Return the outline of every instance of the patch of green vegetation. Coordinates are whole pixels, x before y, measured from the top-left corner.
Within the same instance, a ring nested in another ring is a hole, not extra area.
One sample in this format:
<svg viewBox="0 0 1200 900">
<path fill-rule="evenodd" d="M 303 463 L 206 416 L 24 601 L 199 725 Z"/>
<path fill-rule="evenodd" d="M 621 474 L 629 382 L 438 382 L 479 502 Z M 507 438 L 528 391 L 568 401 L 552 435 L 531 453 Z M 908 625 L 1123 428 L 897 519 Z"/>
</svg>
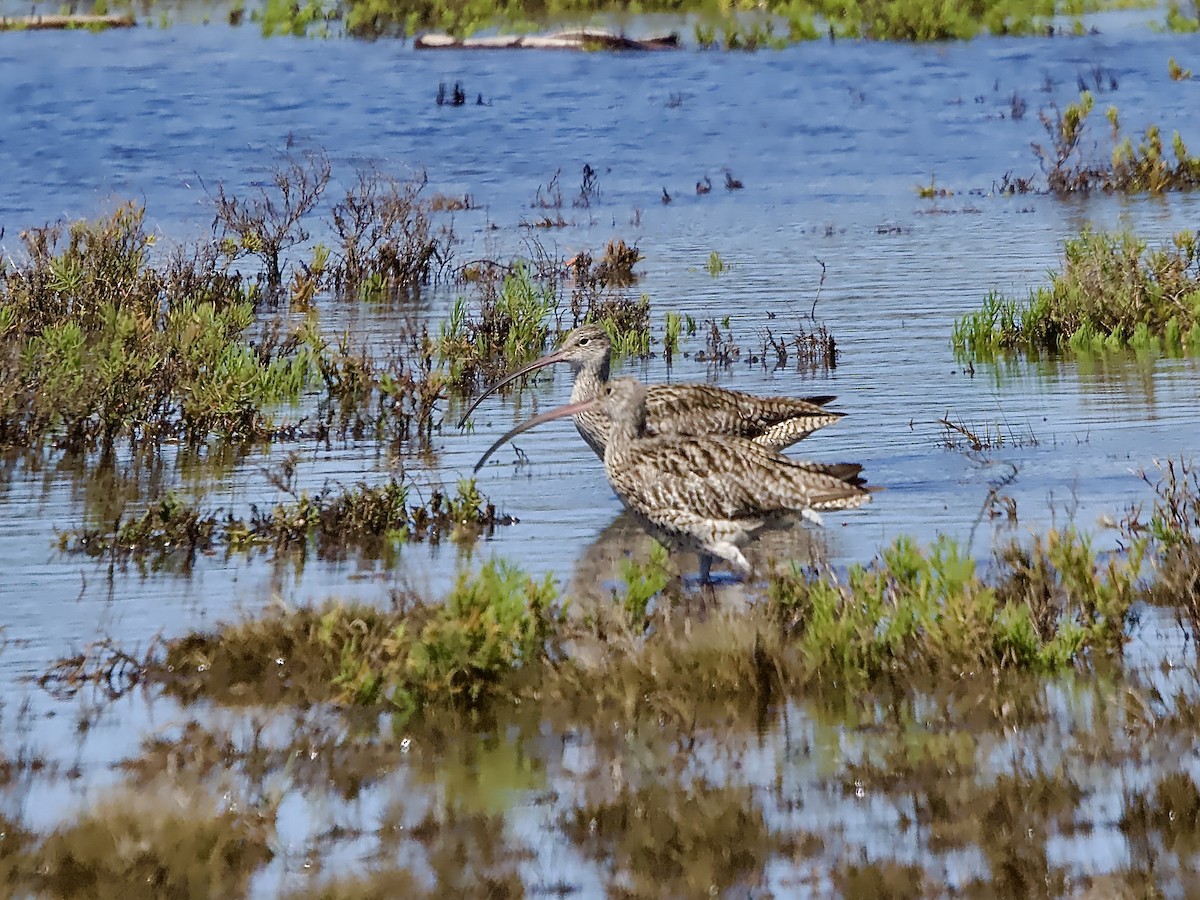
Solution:
<svg viewBox="0 0 1200 900">
<path fill-rule="evenodd" d="M 171 494 L 148 508 L 138 517 L 116 522 L 111 532 L 84 529 L 59 533 L 58 547 L 62 552 L 152 560 L 160 564 L 169 560 L 193 561 L 198 553 L 209 553 L 221 548 L 233 553 L 268 547 L 276 551 L 304 550 L 314 543 L 319 558 L 343 558 L 352 547 L 367 557 L 389 557 L 404 543 L 423 541 L 435 543 L 446 536 L 467 542 L 504 521 L 479 492 L 473 479 L 463 479 L 453 495 L 435 487 L 422 503 L 410 504 L 413 485 L 394 480 L 372 487 L 362 482 L 347 489 L 328 487 L 314 494 L 285 487 L 292 498 L 264 511 L 252 505 L 249 517 L 242 518 L 216 510 L 207 513 Z"/>
<path fill-rule="evenodd" d="M 669 310 L 666 314 L 663 343 L 664 352 L 669 365 L 672 358 L 679 350 L 684 318 L 681 314 Z"/>
<path fill-rule="evenodd" d="M 1194 2 L 1181 3 L 1176 0 L 1171 0 L 1167 6 L 1167 14 L 1165 22 L 1168 31 L 1180 33 L 1192 33 L 1200 31 L 1200 11 Z"/>
<path fill-rule="evenodd" d="M 261 10 L 252 11 L 251 19 L 259 22 L 263 36 L 286 35 L 298 37 L 326 38 L 332 35 L 329 22 L 336 18 L 336 9 L 331 5 L 327 6 L 319 0 L 310 0 L 303 4 L 291 2 L 287 0 L 267 0 Z"/>
<path fill-rule="evenodd" d="M 865 688 L 885 678 L 915 684 L 950 673 L 1015 671 L 1047 673 L 1120 651 L 1140 589 L 1136 577 L 1147 542 L 1135 541 L 1125 556 L 1100 563 L 1086 537 L 1068 528 L 1002 551 L 987 582 L 961 547 L 944 537 L 926 551 L 901 538 L 868 567 L 854 566 L 845 580 L 794 568 L 768 580 L 767 603 L 701 623 L 674 619 L 671 598 L 664 597 L 665 559 L 652 557 L 649 566 L 625 566 L 626 593 L 572 618 L 556 607 L 550 580 L 539 583 L 503 564 L 488 563 L 474 579 L 463 575 L 444 605 L 405 604 L 390 611 L 338 604 L 283 613 L 170 642 L 161 664 L 151 665 L 148 678 L 163 678 L 186 696 L 253 698 L 254 702 L 311 702 L 338 698 L 368 705 L 386 704 L 407 716 L 431 703 L 476 710 L 494 698 L 542 697 L 577 704 L 674 704 L 681 690 L 694 702 L 765 703 L 776 691 L 817 687 Z M 543 665 L 553 647 L 554 666 Z"/>
<path fill-rule="evenodd" d="M 661 544 L 654 542 L 649 559 L 646 563 L 640 563 L 632 559 L 621 559 L 621 579 L 625 586 L 623 596 L 618 597 L 617 591 L 613 592 L 614 600 L 620 604 L 626 614 L 629 625 L 636 630 L 645 631 L 650 625 L 649 611 L 652 600 L 661 593 L 671 580 L 667 551 Z"/>
<path fill-rule="evenodd" d="M 727 267 L 724 261 L 718 252 L 714 250 L 711 252 L 706 265 L 706 269 L 710 276 L 715 278 L 724 273 Z"/>
<path fill-rule="evenodd" d="M 315 153 L 277 168 L 270 186 L 247 200 L 216 189 L 216 240 L 163 251 L 145 224 L 145 209 L 129 203 L 95 222 L 60 223 L 22 231 L 23 258 L 0 260 L 0 445 L 38 450 L 49 444 L 69 452 L 111 451 L 118 442 L 147 446 L 173 439 L 189 446 L 281 440 L 298 436 L 298 426 L 275 423 L 281 407 L 294 407 L 321 385 L 308 433 L 319 439 L 373 430 L 379 440 L 429 439 L 446 376 L 434 367 L 434 347 L 427 335 L 414 329 L 399 337 L 390 357 L 378 362 L 344 336 L 333 340 L 321 333 L 312 301 L 318 292 L 408 291 L 439 276 L 448 259 L 449 231 L 430 225 L 428 205 L 420 197 L 424 178 L 401 184 L 376 173 L 360 173 L 359 183 L 332 212 L 342 254 L 337 258 L 321 243 L 310 247 L 308 262 L 297 262 L 286 299 L 282 283 L 289 266 L 285 252 L 310 240 L 305 222 L 332 174 L 328 162 Z M 247 255 L 258 259 L 263 271 L 250 281 L 230 268 Z M 258 309 L 269 299 L 274 306 L 290 300 L 290 316 L 261 321 Z"/>
<path fill-rule="evenodd" d="M 1193 352 L 1200 347 L 1200 246 L 1194 232 L 1180 232 L 1167 245 L 1151 251 L 1145 241 L 1126 234 L 1112 235 L 1088 231 L 1066 242 L 1063 272 L 1052 274 L 1050 285 L 1036 289 L 1024 303 L 993 293 L 987 296 L 981 309 L 956 320 L 951 344 L 961 355 L 986 358 L 1003 351 L 1092 353 L 1129 347 L 1144 351 Z"/>
<path fill-rule="evenodd" d="M 541 353 L 549 337 L 551 316 L 557 305 L 556 285 L 551 281 L 538 283 L 523 262 L 518 262 L 498 285 L 491 279 L 481 283 L 478 313 L 472 316 L 466 298 L 461 296 L 455 301 L 449 320 L 442 324 L 437 343 L 437 355 L 449 368 L 449 384 L 465 390 L 478 381 L 493 381 L 509 370 L 532 360 Z"/>
<path fill-rule="evenodd" d="M 1188 190 L 1200 186 L 1200 158 L 1191 154 L 1178 131 L 1174 131 L 1169 155 L 1166 151 L 1160 127 L 1156 124 L 1148 125 L 1135 147 L 1132 137 L 1123 135 L 1117 106 L 1110 106 L 1105 113 L 1109 128 L 1107 137 L 1112 147 L 1107 161 L 1099 161 L 1086 157 L 1090 143 L 1083 140 L 1094 105 L 1094 95 L 1085 89 L 1077 103 L 1068 104 L 1062 111 L 1053 105 L 1039 116 L 1049 139 L 1049 144 L 1034 143 L 1033 149 L 1045 172 L 1049 190 L 1059 196 L 1099 190 L 1127 194 Z"/>
<path fill-rule="evenodd" d="M 1008 668 L 1046 672 L 1061 669 L 1090 652 L 1121 648 L 1137 590 L 1136 577 L 1142 550 L 1134 546 L 1128 563 L 1100 565 L 1087 538 L 1070 529 L 1035 538 L 1029 547 L 1011 546 L 998 557 L 993 583 L 987 583 L 977 574 L 975 561 L 950 539 L 942 537 L 924 552 L 906 538 L 895 541 L 870 567 L 852 566 L 844 583 L 831 578 L 814 578 L 796 569 L 771 581 L 771 602 L 789 639 L 799 650 L 803 672 L 820 681 L 870 681 L 885 674 L 905 673 L 910 676 L 959 671 L 997 671 Z"/>
<path fill-rule="evenodd" d="M 610 297 L 593 305 L 589 319 L 603 327 L 611 339 L 613 356 L 617 358 L 644 358 L 650 354 L 650 300 L 648 295 L 642 293 L 636 300 L 623 296 Z"/>
<path fill-rule="evenodd" d="M 763 16 L 739 10 L 716 16 L 707 15 L 695 23 L 693 34 L 696 45 L 702 49 L 723 49 L 727 51 L 740 51 L 753 52 L 760 49 L 781 50 L 791 43 L 818 38 L 812 19 L 812 11 L 805 9 L 787 17 L 787 33 L 776 33 L 777 21 L 774 14 Z"/>
<path fill-rule="evenodd" d="M 117 440 L 152 441 L 173 438 L 202 443 L 214 434 L 231 441 L 258 438 L 272 429 L 268 408 L 296 400 L 315 374 L 311 324 L 303 322 L 285 334 L 275 327 L 254 344 L 246 336 L 253 322 L 254 293 L 223 273 L 214 258 L 176 256 L 159 269 L 146 261 L 154 239 L 144 230 L 142 208 L 124 205 L 108 219 L 72 224 L 65 238 L 59 226 L 23 232 L 29 264 L 4 268 L 0 293 L 0 444 L 35 447 L 51 436 L 67 449 L 111 448 Z"/>
<path fill-rule="evenodd" d="M 269 616 L 168 642 L 161 663 L 154 664 L 158 676 L 182 696 L 207 695 L 253 702 L 317 702 L 337 699 L 367 705 L 383 704 L 408 715 L 430 704 L 475 709 L 496 696 L 513 692 L 512 676 L 543 663 L 558 614 L 552 580 L 535 581 L 505 563 L 487 562 L 476 576 L 462 575 L 443 605 L 406 604 L 386 612 L 367 605 L 328 604 L 324 607 L 274 612 Z"/>
<path fill-rule="evenodd" d="M 628 292 L 640 279 L 634 268 L 643 258 L 637 246 L 628 245 L 622 238 L 609 241 L 601 258 L 597 260 L 587 251 L 579 252 L 568 264 L 571 287 L 572 328 L 588 321 L 601 325 L 612 339 L 614 356 L 628 358 L 649 356 L 650 350 L 650 298 L 645 294 L 635 296 Z"/>
</svg>

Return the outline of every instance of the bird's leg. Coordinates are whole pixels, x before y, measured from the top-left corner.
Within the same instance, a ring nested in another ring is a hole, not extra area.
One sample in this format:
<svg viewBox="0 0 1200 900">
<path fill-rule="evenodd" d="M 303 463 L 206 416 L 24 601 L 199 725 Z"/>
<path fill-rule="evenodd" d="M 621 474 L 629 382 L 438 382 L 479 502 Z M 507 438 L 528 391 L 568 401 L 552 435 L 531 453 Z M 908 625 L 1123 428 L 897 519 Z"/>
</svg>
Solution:
<svg viewBox="0 0 1200 900">
<path fill-rule="evenodd" d="M 700 574 L 700 581 L 702 585 L 711 584 L 711 577 L 710 572 L 713 560 L 713 555 L 706 553 L 701 553 L 699 558 Z"/>
</svg>

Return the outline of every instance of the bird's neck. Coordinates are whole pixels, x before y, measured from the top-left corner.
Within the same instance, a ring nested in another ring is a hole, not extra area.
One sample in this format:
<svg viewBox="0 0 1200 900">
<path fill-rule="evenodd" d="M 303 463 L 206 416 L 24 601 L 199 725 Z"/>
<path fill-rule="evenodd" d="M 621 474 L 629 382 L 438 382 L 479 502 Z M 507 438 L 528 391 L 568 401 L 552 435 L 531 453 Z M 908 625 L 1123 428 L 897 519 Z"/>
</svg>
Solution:
<svg viewBox="0 0 1200 900">
<path fill-rule="evenodd" d="M 571 402 L 578 402 L 598 398 L 604 385 L 608 381 L 610 372 L 610 362 L 607 355 L 599 363 L 584 365 L 577 370 L 571 396 Z"/>
<path fill-rule="evenodd" d="M 606 468 L 615 463 L 619 466 L 621 459 L 631 453 L 637 440 L 644 435 L 645 427 L 645 405 L 640 403 L 631 415 L 622 416 L 610 421 L 605 456 Z"/>
</svg>

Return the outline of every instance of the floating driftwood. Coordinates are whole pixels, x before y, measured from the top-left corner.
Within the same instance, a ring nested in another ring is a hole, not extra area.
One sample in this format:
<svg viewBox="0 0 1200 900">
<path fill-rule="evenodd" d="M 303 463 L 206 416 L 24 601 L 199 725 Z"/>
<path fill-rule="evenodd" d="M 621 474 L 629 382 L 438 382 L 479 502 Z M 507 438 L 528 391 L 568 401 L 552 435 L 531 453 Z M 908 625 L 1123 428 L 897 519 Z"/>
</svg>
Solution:
<svg viewBox="0 0 1200 900">
<path fill-rule="evenodd" d="M 132 15 L 121 15 L 65 14 L 63 15 L 39 15 L 8 17 L 0 17 L 0 31 L 93 28 L 124 28 L 135 27 L 136 21 Z"/>
<path fill-rule="evenodd" d="M 416 38 L 413 45 L 415 49 L 567 49 L 590 50 L 657 50 L 679 48 L 679 36 L 674 33 L 637 39 L 601 30 L 582 29 L 556 32 L 538 35 L 510 35 L 460 39 L 447 34 L 438 33 L 422 35 Z"/>
</svg>

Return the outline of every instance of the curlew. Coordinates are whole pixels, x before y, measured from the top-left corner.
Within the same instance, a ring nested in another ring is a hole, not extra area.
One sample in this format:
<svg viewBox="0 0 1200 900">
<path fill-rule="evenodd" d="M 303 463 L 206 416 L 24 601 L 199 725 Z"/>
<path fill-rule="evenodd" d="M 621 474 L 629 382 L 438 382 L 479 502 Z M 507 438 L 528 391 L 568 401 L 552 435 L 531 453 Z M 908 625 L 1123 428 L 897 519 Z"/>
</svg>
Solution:
<svg viewBox="0 0 1200 900">
<path fill-rule="evenodd" d="M 651 385 L 646 400 L 647 431 L 651 434 L 669 433 L 702 435 L 729 434 L 747 438 L 778 451 L 795 443 L 820 428 L 840 420 L 845 414 L 822 408 L 836 397 L 818 396 L 804 398 L 764 397 L 703 384 Z M 555 363 L 569 363 L 576 374 L 570 401 L 575 403 L 598 398 L 610 376 L 612 342 L 601 327 L 587 323 L 568 333 L 558 349 L 508 375 L 482 393 L 465 412 L 458 423 L 460 427 L 485 398 L 521 376 Z M 581 436 L 599 457 L 604 458 L 608 427 L 607 416 L 598 408 L 588 408 L 575 415 L 575 424 Z M 484 461 L 499 446 L 498 442 L 485 454 Z"/>
<path fill-rule="evenodd" d="M 733 177 L 730 171 L 726 169 L 725 174 L 725 188 L 730 191 L 742 189 L 744 186 L 742 181 Z"/>
<path fill-rule="evenodd" d="M 702 195 L 710 193 L 712 189 L 712 184 L 710 179 L 706 174 L 702 181 L 697 181 L 695 190 L 698 195 Z"/>
<path fill-rule="evenodd" d="M 671 550 L 693 550 L 700 555 L 700 581 L 709 583 L 712 561 L 718 557 L 745 573 L 752 569 L 741 548 L 766 528 L 786 526 L 798 515 L 820 523 L 818 512 L 856 508 L 872 499 L 860 476 L 860 464 L 823 464 L 798 461 L 744 437 L 717 434 L 706 436 L 649 433 L 648 402 L 653 389 L 627 377 L 610 381 L 598 397 L 564 406 L 534 418 L 541 422 L 596 409 L 610 422 L 604 460 L 606 475 L 615 493 L 649 533 Z M 532 420 L 512 430 L 502 441 L 530 426 Z"/>
<path fill-rule="evenodd" d="M 669 205 L 672 201 L 672 197 L 664 186 L 662 190 L 661 200 L 664 205 Z"/>
</svg>

